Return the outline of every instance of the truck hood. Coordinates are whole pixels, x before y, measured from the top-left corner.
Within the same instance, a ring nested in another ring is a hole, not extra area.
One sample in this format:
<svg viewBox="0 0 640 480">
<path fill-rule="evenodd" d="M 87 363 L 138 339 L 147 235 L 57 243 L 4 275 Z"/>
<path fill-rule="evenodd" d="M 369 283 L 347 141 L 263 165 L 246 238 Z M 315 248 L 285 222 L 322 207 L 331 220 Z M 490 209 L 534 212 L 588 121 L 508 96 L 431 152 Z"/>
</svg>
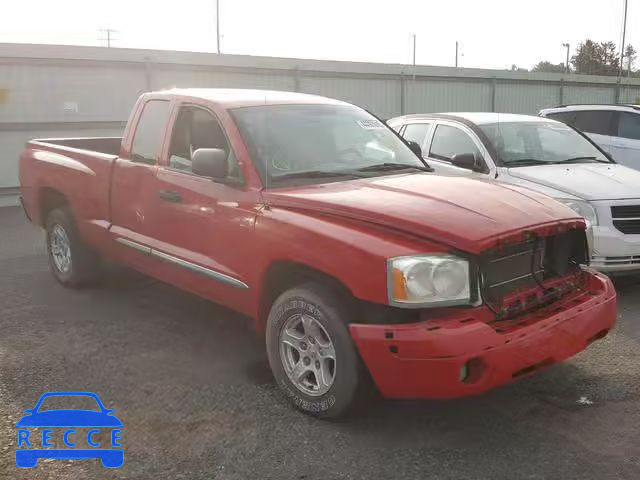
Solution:
<svg viewBox="0 0 640 480">
<path fill-rule="evenodd" d="M 606 200 L 640 198 L 640 172 L 618 164 L 611 164 L 591 163 L 584 164 L 536 166 L 512 168 L 508 169 L 510 176 L 545 186 L 587 200 Z"/>
<path fill-rule="evenodd" d="M 366 222 L 429 239 L 469 253 L 478 253 L 494 246 L 499 241 L 522 235 L 526 231 L 555 231 L 584 225 L 583 220 L 572 210 L 548 197 L 520 187 L 459 177 L 448 177 L 431 174 L 397 175 L 308 186 L 264 191 L 264 198 L 272 208 L 282 208 L 304 210 L 310 214 L 329 215 Z"/>
</svg>

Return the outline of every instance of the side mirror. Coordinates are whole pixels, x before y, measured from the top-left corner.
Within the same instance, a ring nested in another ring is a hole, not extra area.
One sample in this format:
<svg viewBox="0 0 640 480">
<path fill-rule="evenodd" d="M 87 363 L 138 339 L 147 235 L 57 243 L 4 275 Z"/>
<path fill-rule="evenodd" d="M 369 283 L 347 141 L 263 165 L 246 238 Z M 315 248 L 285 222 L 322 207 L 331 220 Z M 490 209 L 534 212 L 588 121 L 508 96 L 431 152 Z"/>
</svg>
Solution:
<svg viewBox="0 0 640 480">
<path fill-rule="evenodd" d="M 33 413 L 34 409 L 26 409 L 25 408 L 24 413 L 31 414 Z"/>
<path fill-rule="evenodd" d="M 466 169 L 474 171 L 480 171 L 479 162 L 475 154 L 471 153 L 455 154 L 451 159 L 451 163 L 455 166 Z"/>
<path fill-rule="evenodd" d="M 422 159 L 422 151 L 420 146 L 417 142 L 409 140 L 407 142 L 409 147 L 418 157 Z"/>
<path fill-rule="evenodd" d="M 191 167 L 193 174 L 217 179 L 226 178 L 228 169 L 227 160 L 227 152 L 224 150 L 216 148 L 199 148 L 192 154 L 192 163 Z"/>
</svg>

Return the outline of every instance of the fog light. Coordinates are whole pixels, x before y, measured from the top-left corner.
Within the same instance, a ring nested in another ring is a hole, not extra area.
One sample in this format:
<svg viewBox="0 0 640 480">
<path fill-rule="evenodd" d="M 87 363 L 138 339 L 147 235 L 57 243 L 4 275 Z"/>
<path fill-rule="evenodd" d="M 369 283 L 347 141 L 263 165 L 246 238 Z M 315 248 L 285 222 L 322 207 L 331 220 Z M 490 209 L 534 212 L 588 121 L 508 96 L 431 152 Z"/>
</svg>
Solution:
<svg viewBox="0 0 640 480">
<path fill-rule="evenodd" d="M 467 379 L 469 375 L 469 367 L 468 363 L 465 363 L 460 369 L 459 374 L 459 378 L 460 382 L 465 382 Z"/>
<path fill-rule="evenodd" d="M 486 369 L 486 366 L 482 358 L 473 358 L 468 361 L 460 368 L 459 373 L 459 379 L 461 383 L 471 384 L 477 382 L 483 375 Z"/>
</svg>

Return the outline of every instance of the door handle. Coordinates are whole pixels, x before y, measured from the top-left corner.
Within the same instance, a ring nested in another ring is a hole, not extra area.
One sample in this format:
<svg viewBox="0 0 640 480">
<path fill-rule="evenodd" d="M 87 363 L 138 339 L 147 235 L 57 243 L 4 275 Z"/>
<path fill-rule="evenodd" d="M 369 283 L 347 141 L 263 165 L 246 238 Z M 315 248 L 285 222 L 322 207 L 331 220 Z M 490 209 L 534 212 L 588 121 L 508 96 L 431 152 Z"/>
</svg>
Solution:
<svg viewBox="0 0 640 480">
<path fill-rule="evenodd" d="M 182 199 L 181 195 L 177 192 L 169 190 L 161 190 L 159 193 L 159 198 L 165 201 L 175 203 L 181 203 Z"/>
</svg>

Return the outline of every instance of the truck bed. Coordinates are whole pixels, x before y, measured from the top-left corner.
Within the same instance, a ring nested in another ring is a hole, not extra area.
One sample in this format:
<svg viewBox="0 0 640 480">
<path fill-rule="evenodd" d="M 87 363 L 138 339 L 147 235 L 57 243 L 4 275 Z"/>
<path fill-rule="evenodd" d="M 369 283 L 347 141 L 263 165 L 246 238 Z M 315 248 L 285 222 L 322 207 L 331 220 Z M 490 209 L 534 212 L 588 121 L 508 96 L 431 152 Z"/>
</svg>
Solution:
<svg viewBox="0 0 640 480">
<path fill-rule="evenodd" d="M 46 144 L 67 147 L 82 150 L 97 152 L 110 155 L 118 155 L 120 151 L 120 147 L 122 142 L 122 137 L 79 137 L 77 138 L 59 138 L 37 139 L 31 141 L 41 144 Z"/>
<path fill-rule="evenodd" d="M 118 137 L 97 137 L 95 138 L 65 138 L 37 139 L 29 142 L 20 159 L 20 173 L 22 201 L 28 215 L 36 223 L 42 225 L 45 219 L 41 216 L 43 205 L 54 202 L 53 197 L 63 195 L 67 204 L 73 209 L 78 228 L 87 239 L 103 233 L 109 222 L 110 188 L 112 170 L 120 152 L 122 138 Z"/>
</svg>

